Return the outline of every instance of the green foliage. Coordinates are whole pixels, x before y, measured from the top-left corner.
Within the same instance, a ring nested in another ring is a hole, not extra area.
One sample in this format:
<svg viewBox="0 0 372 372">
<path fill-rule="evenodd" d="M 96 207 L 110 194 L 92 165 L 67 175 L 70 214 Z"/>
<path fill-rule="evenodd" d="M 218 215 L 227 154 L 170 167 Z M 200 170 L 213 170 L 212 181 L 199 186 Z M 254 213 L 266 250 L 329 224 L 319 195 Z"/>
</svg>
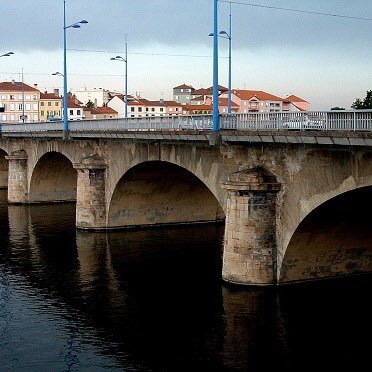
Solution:
<svg viewBox="0 0 372 372">
<path fill-rule="evenodd" d="M 94 107 L 94 103 L 90 100 L 86 103 L 86 107 L 89 108 L 93 108 Z"/>
<path fill-rule="evenodd" d="M 366 93 L 366 97 L 362 100 L 359 98 L 355 99 L 357 100 L 352 104 L 351 108 L 354 109 L 358 110 L 359 109 L 372 109 L 372 90 L 368 90 Z"/>
</svg>

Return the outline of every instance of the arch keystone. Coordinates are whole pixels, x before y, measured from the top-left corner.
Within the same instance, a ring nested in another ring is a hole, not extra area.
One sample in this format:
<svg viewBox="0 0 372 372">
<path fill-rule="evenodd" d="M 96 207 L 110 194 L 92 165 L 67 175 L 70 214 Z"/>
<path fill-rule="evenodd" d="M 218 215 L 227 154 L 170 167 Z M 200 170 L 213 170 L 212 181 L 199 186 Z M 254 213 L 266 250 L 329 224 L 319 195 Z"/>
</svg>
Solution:
<svg viewBox="0 0 372 372">
<path fill-rule="evenodd" d="M 226 182 L 221 185 L 227 192 L 227 210 L 223 262 L 223 279 L 229 282 L 248 285 L 268 285 L 276 283 L 276 199 L 277 193 L 281 188 L 281 184 L 277 182 L 275 175 L 260 167 L 256 167 L 231 174 Z"/>
</svg>

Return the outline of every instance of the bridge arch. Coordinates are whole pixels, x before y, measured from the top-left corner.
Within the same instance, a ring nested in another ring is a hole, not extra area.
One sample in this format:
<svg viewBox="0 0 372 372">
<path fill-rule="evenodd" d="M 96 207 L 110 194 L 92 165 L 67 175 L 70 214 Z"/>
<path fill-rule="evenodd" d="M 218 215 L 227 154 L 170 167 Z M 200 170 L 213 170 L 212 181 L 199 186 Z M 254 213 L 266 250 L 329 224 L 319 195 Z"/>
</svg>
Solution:
<svg viewBox="0 0 372 372">
<path fill-rule="evenodd" d="M 0 148 L 0 189 L 3 189 L 8 187 L 8 170 L 9 166 L 8 165 L 8 161 L 5 157 L 9 154 L 6 151 Z"/>
<path fill-rule="evenodd" d="M 76 201 L 77 187 L 77 172 L 73 167 L 71 160 L 60 152 L 52 151 L 51 152 L 47 152 L 40 157 L 33 168 L 29 188 L 29 202 L 32 203 L 68 202 L 72 201 Z"/>
<path fill-rule="evenodd" d="M 285 252 L 281 267 L 279 279 L 280 282 L 287 282 L 316 279 L 361 273 L 372 271 L 372 232 L 370 226 L 370 212 L 372 208 L 372 186 L 366 186 L 347 191 L 328 200 L 311 211 L 301 222 L 292 237 Z"/>
<path fill-rule="evenodd" d="M 121 178 L 114 189 L 109 206 L 107 227 L 111 228 L 135 226 L 192 223 L 201 223 L 222 220 L 226 217 L 218 200 L 206 185 L 190 171 L 178 165 L 164 161 L 145 161 L 130 168 Z"/>
</svg>

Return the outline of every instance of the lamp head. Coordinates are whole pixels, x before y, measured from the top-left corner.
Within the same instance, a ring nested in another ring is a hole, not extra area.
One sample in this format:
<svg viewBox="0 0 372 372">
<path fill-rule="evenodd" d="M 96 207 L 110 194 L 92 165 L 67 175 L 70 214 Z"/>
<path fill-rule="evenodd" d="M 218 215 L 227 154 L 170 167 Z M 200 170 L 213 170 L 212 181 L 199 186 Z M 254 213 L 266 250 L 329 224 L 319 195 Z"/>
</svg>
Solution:
<svg viewBox="0 0 372 372">
<path fill-rule="evenodd" d="M 81 28 L 80 24 L 74 24 L 70 27 L 75 28 Z"/>
<path fill-rule="evenodd" d="M 82 20 L 77 23 L 83 24 L 87 24 L 89 22 L 86 20 Z"/>
<path fill-rule="evenodd" d="M 219 34 L 222 35 L 227 35 L 229 34 L 225 31 L 220 31 Z"/>
<path fill-rule="evenodd" d="M 211 33 L 207 36 L 213 37 L 214 35 L 214 33 Z"/>
</svg>

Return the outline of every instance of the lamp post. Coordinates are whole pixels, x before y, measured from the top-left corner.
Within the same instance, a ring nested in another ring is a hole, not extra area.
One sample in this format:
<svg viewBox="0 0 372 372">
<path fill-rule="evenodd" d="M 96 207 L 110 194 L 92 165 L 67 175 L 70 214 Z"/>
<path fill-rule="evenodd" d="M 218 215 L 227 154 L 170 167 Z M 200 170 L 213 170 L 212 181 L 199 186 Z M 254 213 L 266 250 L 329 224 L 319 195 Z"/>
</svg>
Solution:
<svg viewBox="0 0 372 372">
<path fill-rule="evenodd" d="M 232 20 L 231 7 L 231 3 L 230 3 L 229 24 L 229 32 L 224 31 L 220 31 L 218 35 L 220 36 L 218 37 L 224 38 L 229 40 L 229 62 L 228 83 L 228 113 L 230 114 L 232 111 L 232 100 L 231 96 L 232 92 L 232 61 L 232 36 L 231 38 L 232 32 Z M 208 35 L 210 36 L 214 36 L 214 32 Z"/>
<path fill-rule="evenodd" d="M 214 20 L 213 43 L 213 131 L 220 131 L 219 118 L 219 113 L 218 90 L 218 35 L 218 0 L 213 0 L 214 4 Z"/>
<path fill-rule="evenodd" d="M 127 34 L 125 37 L 125 58 L 124 58 L 120 56 L 112 57 L 110 60 L 116 61 L 120 61 L 125 63 L 125 107 L 124 116 L 126 120 L 128 117 L 128 68 L 127 70 L 128 62 L 128 57 L 127 38 Z"/>
<path fill-rule="evenodd" d="M 228 87 L 228 113 L 231 114 L 232 110 L 232 97 L 231 99 L 232 89 L 231 83 L 232 79 L 232 18 L 231 7 L 231 3 L 230 1 L 229 16 L 229 32 L 224 31 L 220 31 L 219 33 L 220 37 L 225 38 L 229 40 L 229 66 Z"/>
<path fill-rule="evenodd" d="M 72 28 L 81 28 L 81 24 L 87 24 L 89 21 L 84 20 L 74 23 L 70 25 L 66 26 L 66 0 L 64 0 L 64 13 L 63 11 L 64 24 L 63 28 L 64 34 L 64 56 L 63 60 L 64 64 L 64 71 L 63 75 L 64 83 L 63 106 L 63 138 L 68 140 L 69 134 L 68 110 L 67 87 L 67 33 L 67 29 Z"/>
<path fill-rule="evenodd" d="M 15 54 L 13 53 L 15 52 L 10 52 L 12 51 L 5 53 L 1 55 L 0 54 L 0 58 L 3 57 L 8 57 Z M 0 122 L 0 136 L 2 131 L 1 119 Z"/>
<path fill-rule="evenodd" d="M 7 52 L 7 53 L 0 55 L 0 59 L 2 57 L 8 57 L 15 54 L 13 53 L 15 52 Z"/>
</svg>

